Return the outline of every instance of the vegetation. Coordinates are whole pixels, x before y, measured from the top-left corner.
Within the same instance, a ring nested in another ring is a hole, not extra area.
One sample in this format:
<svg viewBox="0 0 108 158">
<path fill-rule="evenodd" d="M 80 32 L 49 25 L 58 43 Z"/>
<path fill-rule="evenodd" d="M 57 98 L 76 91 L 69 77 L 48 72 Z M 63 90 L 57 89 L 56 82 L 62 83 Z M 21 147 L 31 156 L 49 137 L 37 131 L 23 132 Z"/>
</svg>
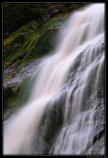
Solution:
<svg viewBox="0 0 108 158">
<path fill-rule="evenodd" d="M 36 4 L 30 3 L 4 3 L 3 6 L 3 31 L 4 39 L 3 43 L 4 47 L 3 53 L 4 73 L 4 81 L 9 81 L 15 77 L 17 73 L 18 73 L 28 64 L 49 53 L 54 47 L 54 43 L 53 39 L 55 38 L 56 33 L 60 27 L 62 23 L 72 12 L 73 11 L 88 4 L 84 3 L 34 3 Z M 22 83 L 18 88 L 16 85 L 12 86 L 10 85 L 4 88 L 4 109 L 8 109 L 12 107 L 16 107 L 20 105 L 25 101 L 26 101 L 28 97 L 30 92 L 26 93 L 28 94 L 23 94 L 26 96 L 21 96 L 21 91 L 23 91 L 25 86 L 30 85 L 27 78 L 26 84 Z M 9 70 L 7 74 L 5 74 L 5 70 Z M 21 97 L 23 98 L 21 101 Z"/>
<path fill-rule="evenodd" d="M 5 36 L 8 35 L 13 32 L 20 28 L 22 26 L 32 21 L 36 21 L 39 25 L 43 25 L 43 23 L 47 21 L 51 18 L 61 13 L 65 13 L 70 12 L 83 6 L 83 5 L 87 5 L 84 3 L 4 3 L 3 8 L 3 17 L 4 23 L 4 34 Z"/>
</svg>

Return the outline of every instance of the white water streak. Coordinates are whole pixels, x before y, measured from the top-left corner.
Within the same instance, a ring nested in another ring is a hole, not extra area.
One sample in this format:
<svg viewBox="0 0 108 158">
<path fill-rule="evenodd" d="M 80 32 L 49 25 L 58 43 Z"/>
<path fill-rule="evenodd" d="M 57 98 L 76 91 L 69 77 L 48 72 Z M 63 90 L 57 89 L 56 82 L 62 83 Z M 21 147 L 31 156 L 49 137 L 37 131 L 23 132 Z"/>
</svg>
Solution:
<svg viewBox="0 0 108 158">
<path fill-rule="evenodd" d="M 81 78 L 80 79 L 77 90 L 75 92 L 73 98 L 73 103 L 72 108 L 71 117 L 75 119 L 73 122 L 71 130 L 67 130 L 72 133 L 65 136 L 68 137 L 69 141 L 63 142 L 64 137 L 61 134 L 58 139 L 59 141 L 59 145 L 56 144 L 55 153 L 59 153 L 65 154 L 71 151 L 78 154 L 82 152 L 86 147 L 89 141 L 90 134 L 94 127 L 92 126 L 93 120 L 94 110 L 84 113 L 80 115 L 82 107 L 80 106 L 83 100 L 85 93 L 85 88 L 91 74 L 96 64 L 102 63 L 104 59 L 104 55 L 100 60 L 94 61 L 96 54 L 93 54 L 92 47 L 97 44 L 103 38 L 104 40 L 104 4 L 93 4 L 88 7 L 78 11 L 73 14 L 69 18 L 66 22 L 62 31 L 60 31 L 59 37 L 59 41 L 58 45 L 53 54 L 43 60 L 40 64 L 41 69 L 38 74 L 36 78 L 30 98 L 27 105 L 26 105 L 17 113 L 9 119 L 7 124 L 4 130 L 4 154 L 16 154 L 20 153 L 22 146 L 27 146 L 30 142 L 34 133 L 34 130 L 38 129 L 39 124 L 42 117 L 45 109 L 48 103 L 54 96 L 63 86 L 68 74 L 70 67 L 74 66 L 74 64 L 77 58 L 85 49 L 85 48 L 90 47 L 92 51 L 85 52 L 82 61 L 82 63 L 79 68 L 79 71 L 73 84 L 68 93 L 67 98 L 65 112 L 64 123 L 66 123 L 68 119 L 68 101 L 72 92 L 73 88 L 77 83 L 77 79 Z M 86 117 L 88 117 L 88 122 L 89 126 L 86 126 Z M 98 69 L 97 76 L 101 69 L 101 65 Z M 80 75 L 80 68 L 84 69 L 81 73 Z M 64 126 L 62 130 L 66 129 Z M 84 138 L 87 140 L 83 142 Z M 71 144 L 67 144 L 70 142 L 71 140 Z M 95 84 L 97 85 L 98 80 Z M 97 51 L 94 53 L 98 53 Z M 82 134 L 85 133 L 85 135 Z M 83 143 L 83 145 L 80 144 Z"/>
</svg>

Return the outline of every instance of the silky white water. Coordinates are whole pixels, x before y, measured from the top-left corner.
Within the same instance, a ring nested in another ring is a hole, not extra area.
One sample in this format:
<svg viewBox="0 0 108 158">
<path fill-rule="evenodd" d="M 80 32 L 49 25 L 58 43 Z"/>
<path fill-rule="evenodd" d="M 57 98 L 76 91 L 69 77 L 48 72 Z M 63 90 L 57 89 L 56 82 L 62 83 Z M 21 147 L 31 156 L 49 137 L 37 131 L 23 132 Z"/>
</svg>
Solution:
<svg viewBox="0 0 108 158">
<path fill-rule="evenodd" d="M 101 4 L 93 4 L 87 7 L 77 11 L 68 18 L 58 34 L 59 38 L 57 42 L 57 46 L 51 55 L 48 56 L 41 61 L 37 67 L 39 70 L 35 76 L 35 80 L 30 97 L 27 104 L 22 107 L 19 111 L 10 117 L 7 121 L 4 126 L 4 154 L 62 154 L 82 154 L 86 153 L 88 146 L 91 146 L 95 135 L 95 131 L 97 123 L 93 120 L 96 113 L 96 109 L 99 103 L 99 100 L 97 96 L 97 91 L 103 88 L 102 74 L 104 70 L 104 61 L 105 55 L 103 50 L 104 40 L 104 4 L 100 3 Z M 57 108 L 59 107 L 64 110 L 60 114 L 58 110 L 54 115 L 55 116 L 52 121 L 52 115 L 51 110 L 56 107 L 52 105 L 58 101 Z M 50 129 L 52 132 L 51 138 L 46 140 L 47 135 Z M 54 126 L 58 125 L 57 126 L 57 132 L 55 127 L 52 131 L 53 126 L 47 123 L 51 121 Z M 59 128 L 58 123 L 62 116 L 62 121 Z M 61 98 L 65 98 L 61 106 Z M 65 97 L 62 96 L 62 94 L 65 90 Z M 102 97 L 101 101 L 102 103 L 103 99 Z M 58 119 L 55 121 L 56 117 Z M 42 129 L 40 128 L 42 125 Z"/>
</svg>

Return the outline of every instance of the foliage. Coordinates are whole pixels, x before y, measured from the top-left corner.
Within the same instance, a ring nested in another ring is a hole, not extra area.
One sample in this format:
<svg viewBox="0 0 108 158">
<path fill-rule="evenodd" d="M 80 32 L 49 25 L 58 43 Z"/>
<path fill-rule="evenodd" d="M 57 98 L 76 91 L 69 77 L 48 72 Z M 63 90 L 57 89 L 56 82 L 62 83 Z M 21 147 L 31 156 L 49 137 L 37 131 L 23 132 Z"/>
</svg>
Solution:
<svg viewBox="0 0 108 158">
<path fill-rule="evenodd" d="M 85 3 L 42 3 L 8 3 L 4 3 L 3 6 L 3 27 L 4 39 L 3 43 L 4 43 L 3 57 L 4 69 L 11 69 L 11 73 L 8 73 L 6 77 L 5 76 L 6 80 L 10 80 L 29 63 L 32 61 L 36 60 L 39 58 L 44 56 L 50 52 L 54 47 L 54 43 L 53 39 L 55 38 L 56 33 L 60 27 L 62 22 L 63 21 L 64 21 L 66 17 L 68 17 L 71 12 L 87 4 Z M 28 81 L 24 84 L 22 83 L 18 89 L 14 91 L 14 88 L 11 88 L 7 87 L 4 91 L 4 108 L 16 107 L 22 104 L 28 97 L 30 93 L 25 94 L 22 92 L 25 96 L 21 96 L 20 89 L 24 89 L 27 85 L 29 85 Z M 21 97 L 23 98 L 21 101 Z"/>
<path fill-rule="evenodd" d="M 3 17 L 4 31 L 4 35 L 8 35 L 14 31 L 15 31 L 22 26 L 30 22 L 31 21 L 35 21 L 41 25 L 52 17 L 60 13 L 68 12 L 83 6 L 85 3 L 51 3 L 4 3 L 3 6 Z"/>
</svg>

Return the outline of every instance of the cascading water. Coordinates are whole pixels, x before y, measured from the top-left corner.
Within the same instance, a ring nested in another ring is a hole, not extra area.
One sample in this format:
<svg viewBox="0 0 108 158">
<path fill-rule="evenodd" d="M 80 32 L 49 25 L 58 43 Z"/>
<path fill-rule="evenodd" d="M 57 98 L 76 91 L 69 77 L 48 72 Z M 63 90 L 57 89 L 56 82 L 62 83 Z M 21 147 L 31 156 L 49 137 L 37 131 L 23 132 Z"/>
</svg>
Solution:
<svg viewBox="0 0 108 158">
<path fill-rule="evenodd" d="M 52 54 L 45 58 L 38 64 L 35 77 L 35 81 L 33 86 L 32 93 L 27 104 L 24 106 L 16 113 L 10 117 L 4 125 L 4 154 L 85 154 L 88 148 L 92 147 L 97 131 L 100 122 L 96 119 L 97 113 L 101 112 L 104 108 L 104 99 L 103 95 L 104 89 L 104 60 L 105 56 L 104 51 L 104 4 L 100 3 L 101 4 L 93 4 L 73 14 L 69 18 L 59 34 L 59 43 L 53 54 Z M 91 149 L 88 153 L 92 153 Z"/>
</svg>

